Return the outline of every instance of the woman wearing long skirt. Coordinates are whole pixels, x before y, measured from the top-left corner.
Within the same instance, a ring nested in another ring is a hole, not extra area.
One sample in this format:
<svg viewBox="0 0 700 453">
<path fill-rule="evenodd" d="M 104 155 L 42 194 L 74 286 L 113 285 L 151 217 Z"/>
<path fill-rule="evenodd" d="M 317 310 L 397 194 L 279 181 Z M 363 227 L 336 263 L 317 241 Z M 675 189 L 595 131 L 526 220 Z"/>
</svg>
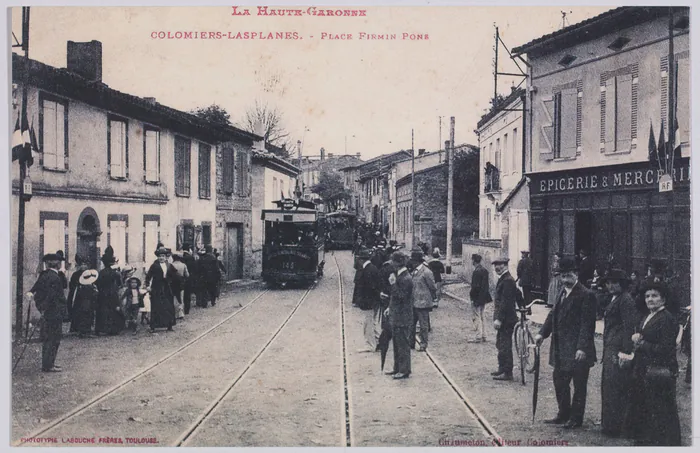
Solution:
<svg viewBox="0 0 700 453">
<path fill-rule="evenodd" d="M 112 247 L 108 246 L 102 258 L 105 268 L 99 274 L 96 285 L 99 292 L 95 331 L 96 334 L 105 333 L 109 335 L 118 335 L 124 328 L 125 324 L 125 320 L 120 301 L 120 295 L 122 284 L 121 274 L 116 265 L 117 260 L 114 256 Z"/>
<path fill-rule="evenodd" d="M 70 280 L 68 285 L 69 291 L 67 302 L 67 307 L 68 315 L 71 319 L 71 323 L 70 332 L 76 332 L 78 331 L 73 329 L 72 316 L 74 303 L 75 303 L 76 293 L 79 286 L 79 280 L 84 271 L 88 270 L 88 266 L 85 264 L 85 260 L 81 256 L 76 254 L 75 257 L 76 269 L 71 276 Z"/>
<path fill-rule="evenodd" d="M 79 278 L 77 287 L 74 292 L 75 294 L 71 316 L 72 318 L 70 329 L 71 332 L 77 332 L 79 337 L 83 338 L 91 333 L 98 296 L 98 291 L 95 284 L 98 278 L 98 272 L 95 270 L 85 270 Z"/>
<path fill-rule="evenodd" d="M 676 380 L 678 373 L 678 365 L 676 355 L 676 338 L 678 331 L 678 325 L 675 317 L 666 308 L 668 297 L 668 289 L 662 282 L 648 283 L 643 290 L 645 303 L 649 312 L 632 337 L 634 345 L 633 378 L 625 423 L 625 433 L 634 440 L 636 446 L 681 446 L 680 424 L 676 399 Z"/>
<path fill-rule="evenodd" d="M 631 380 L 631 366 L 620 367 L 619 354 L 630 354 L 633 349 L 632 337 L 639 319 L 634 300 L 627 291 L 629 280 L 622 269 L 613 269 L 602 281 L 612 297 L 605 310 L 604 319 L 604 330 L 601 386 L 602 408 L 601 412 L 602 422 L 602 433 L 615 438 L 620 435 L 627 405 Z"/>
<path fill-rule="evenodd" d="M 145 281 L 146 287 L 149 288 L 151 304 L 150 325 L 150 331 L 154 332 L 156 328 L 166 328 L 171 331 L 176 322 L 173 287 L 174 283 L 177 279 L 177 271 L 172 265 L 167 262 L 167 258 L 168 250 L 162 247 L 157 249 L 155 253 L 159 260 L 152 264 L 147 273 Z"/>
</svg>

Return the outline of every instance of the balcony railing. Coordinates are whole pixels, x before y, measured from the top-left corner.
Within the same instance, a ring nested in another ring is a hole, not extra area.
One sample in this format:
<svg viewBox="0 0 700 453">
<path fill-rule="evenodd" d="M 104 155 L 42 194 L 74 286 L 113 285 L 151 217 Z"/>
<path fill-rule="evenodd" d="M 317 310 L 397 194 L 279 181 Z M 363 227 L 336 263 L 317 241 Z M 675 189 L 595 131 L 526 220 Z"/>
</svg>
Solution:
<svg viewBox="0 0 700 453">
<path fill-rule="evenodd" d="M 484 177 L 485 184 L 484 185 L 484 193 L 488 193 L 497 192 L 501 190 L 500 174 L 500 170 L 496 167 L 487 162 L 487 166 L 485 170 Z"/>
</svg>

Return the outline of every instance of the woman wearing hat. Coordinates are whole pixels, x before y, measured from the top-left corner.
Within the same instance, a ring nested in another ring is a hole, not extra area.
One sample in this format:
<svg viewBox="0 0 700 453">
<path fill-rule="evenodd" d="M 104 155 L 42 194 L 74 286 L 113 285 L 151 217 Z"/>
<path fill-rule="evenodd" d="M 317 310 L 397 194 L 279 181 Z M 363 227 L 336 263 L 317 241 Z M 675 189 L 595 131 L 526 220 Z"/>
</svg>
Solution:
<svg viewBox="0 0 700 453">
<path fill-rule="evenodd" d="M 150 323 L 150 328 L 151 334 L 157 328 L 167 328 L 168 331 L 172 331 L 176 321 L 173 289 L 175 280 L 177 280 L 177 271 L 172 265 L 167 262 L 168 254 L 167 249 L 160 247 L 154 252 L 159 259 L 151 265 L 145 278 L 146 287 L 150 289 L 151 310 Z"/>
<path fill-rule="evenodd" d="M 76 297 L 76 293 L 79 286 L 79 280 L 83 273 L 88 267 L 84 258 L 77 254 L 75 256 L 76 269 L 71 276 L 68 287 L 69 287 L 69 293 L 67 301 L 67 309 L 71 324 L 70 332 L 78 332 L 73 329 L 72 317 L 73 309 L 73 305 Z"/>
<path fill-rule="evenodd" d="M 606 277 L 601 278 L 601 283 L 606 286 L 608 294 L 612 296 L 606 305 L 604 316 L 604 334 L 603 345 L 601 390 L 602 404 L 601 417 L 602 433 L 616 438 L 620 434 L 625 411 L 627 406 L 631 375 L 631 367 L 619 362 L 619 354 L 630 354 L 633 349 L 632 337 L 639 319 L 634 300 L 627 291 L 629 280 L 624 270 L 620 269 L 612 269 Z"/>
<path fill-rule="evenodd" d="M 96 335 L 103 333 L 110 335 L 117 335 L 123 330 L 125 323 L 124 315 L 121 308 L 120 299 L 120 290 L 122 286 L 122 281 L 121 274 L 117 266 L 117 259 L 114 255 L 113 247 L 108 246 L 105 253 L 101 259 L 105 267 L 99 274 L 96 285 L 99 292 L 95 330 Z"/>
<path fill-rule="evenodd" d="M 86 269 L 79 275 L 73 304 L 72 316 L 72 320 L 70 328 L 70 332 L 77 332 L 79 337 L 83 338 L 90 335 L 95 314 L 95 309 L 98 297 L 98 291 L 94 283 L 98 280 L 98 272 L 93 269 Z"/>
<path fill-rule="evenodd" d="M 676 380 L 678 373 L 678 365 L 676 355 L 676 338 L 678 331 L 676 319 L 666 308 L 668 300 L 668 290 L 664 282 L 655 282 L 647 285 L 643 290 L 646 305 L 649 313 L 636 328 L 637 333 L 631 336 L 634 351 L 631 389 L 625 425 L 625 433 L 635 440 L 635 445 L 652 446 L 681 446 L 680 426 L 676 398 Z"/>
</svg>

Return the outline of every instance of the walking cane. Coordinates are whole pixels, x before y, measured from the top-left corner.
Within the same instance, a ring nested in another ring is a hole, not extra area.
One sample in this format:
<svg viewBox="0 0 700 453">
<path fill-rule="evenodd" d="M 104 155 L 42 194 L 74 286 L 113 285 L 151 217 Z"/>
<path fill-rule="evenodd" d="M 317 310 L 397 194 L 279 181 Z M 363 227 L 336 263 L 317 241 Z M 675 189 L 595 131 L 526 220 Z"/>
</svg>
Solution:
<svg viewBox="0 0 700 453">
<path fill-rule="evenodd" d="M 25 352 L 30 340 L 33 338 L 35 330 L 39 324 L 38 322 L 37 324 L 33 326 L 31 333 L 28 339 L 26 339 L 25 344 L 19 356 L 12 369 L 12 374 L 15 370 L 22 358 Z"/>
<path fill-rule="evenodd" d="M 29 331 L 30 318 L 31 310 L 31 303 L 29 303 L 27 307 L 27 315 L 25 327 L 25 341 L 29 340 L 28 339 Z"/>
</svg>

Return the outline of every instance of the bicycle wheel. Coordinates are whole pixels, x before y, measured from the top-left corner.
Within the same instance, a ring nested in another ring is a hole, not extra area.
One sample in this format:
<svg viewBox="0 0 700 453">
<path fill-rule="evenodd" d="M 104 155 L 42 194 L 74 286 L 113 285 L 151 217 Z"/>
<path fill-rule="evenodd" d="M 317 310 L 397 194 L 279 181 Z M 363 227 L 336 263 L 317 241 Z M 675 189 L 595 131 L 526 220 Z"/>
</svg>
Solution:
<svg viewBox="0 0 700 453">
<path fill-rule="evenodd" d="M 535 366 L 534 355 L 531 350 L 528 346 L 535 343 L 533 335 L 531 333 L 527 324 L 525 324 L 524 333 L 523 337 L 525 342 L 525 371 L 529 373 L 533 373 Z"/>
<path fill-rule="evenodd" d="M 519 359 L 519 365 L 521 377 L 522 384 L 525 385 L 525 373 L 526 363 L 527 345 L 525 342 L 525 332 L 521 324 L 516 324 L 514 332 L 514 343 L 516 355 Z"/>
</svg>

